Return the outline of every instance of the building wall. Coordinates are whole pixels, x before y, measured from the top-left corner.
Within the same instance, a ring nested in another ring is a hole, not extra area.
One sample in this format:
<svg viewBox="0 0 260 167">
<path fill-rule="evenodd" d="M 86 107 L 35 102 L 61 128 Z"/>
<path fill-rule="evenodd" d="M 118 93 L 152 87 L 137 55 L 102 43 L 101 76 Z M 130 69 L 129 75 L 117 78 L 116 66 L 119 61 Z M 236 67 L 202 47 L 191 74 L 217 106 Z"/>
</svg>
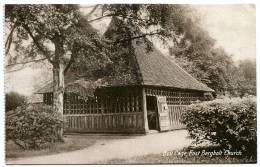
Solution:
<svg viewBox="0 0 260 167">
<path fill-rule="evenodd" d="M 112 88 L 104 89 L 97 90 L 95 98 L 85 98 L 81 97 L 76 94 L 67 94 L 65 98 L 64 105 L 64 117 L 66 121 L 65 132 L 94 132 L 125 133 L 144 133 L 142 103 L 142 99 L 140 89 L 133 87 L 125 87 L 116 89 Z"/>
<path fill-rule="evenodd" d="M 145 105 L 146 101 L 145 100 L 146 95 L 153 96 L 165 96 L 169 107 L 169 112 L 171 127 L 173 129 L 183 128 L 183 125 L 178 120 L 183 109 L 188 105 L 198 100 L 203 100 L 203 93 L 200 92 L 184 91 L 162 88 L 148 87 L 141 87 L 134 86 L 130 87 L 123 87 L 99 89 L 95 91 L 95 97 L 82 97 L 74 93 L 66 93 L 64 99 L 64 119 L 66 122 L 64 128 L 65 133 L 78 132 L 87 132 L 110 133 L 143 133 L 147 132 L 147 115 Z M 52 103 L 52 94 L 44 94 L 44 101 L 47 105 Z"/>
</svg>

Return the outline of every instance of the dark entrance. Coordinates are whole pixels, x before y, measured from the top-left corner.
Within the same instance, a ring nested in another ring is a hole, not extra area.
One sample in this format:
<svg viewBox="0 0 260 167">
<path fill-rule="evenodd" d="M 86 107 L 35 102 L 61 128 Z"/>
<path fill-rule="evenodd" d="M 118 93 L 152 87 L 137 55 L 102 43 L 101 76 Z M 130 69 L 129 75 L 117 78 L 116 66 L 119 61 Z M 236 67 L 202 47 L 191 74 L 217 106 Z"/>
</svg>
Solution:
<svg viewBox="0 0 260 167">
<path fill-rule="evenodd" d="M 155 96 L 146 96 L 147 106 L 147 115 L 149 130 L 159 130 L 158 117 L 158 115 L 157 100 Z"/>
</svg>

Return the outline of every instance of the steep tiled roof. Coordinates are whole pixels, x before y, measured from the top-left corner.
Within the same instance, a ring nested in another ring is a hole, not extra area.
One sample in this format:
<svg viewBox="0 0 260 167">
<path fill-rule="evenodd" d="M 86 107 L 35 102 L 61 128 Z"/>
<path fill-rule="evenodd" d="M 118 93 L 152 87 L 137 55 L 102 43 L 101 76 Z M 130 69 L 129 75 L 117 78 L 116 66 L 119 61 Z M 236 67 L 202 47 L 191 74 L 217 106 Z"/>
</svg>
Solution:
<svg viewBox="0 0 260 167">
<path fill-rule="evenodd" d="M 135 55 L 139 68 L 142 78 L 142 85 L 158 86 L 185 89 L 193 90 L 208 91 L 214 91 L 202 83 L 197 80 L 189 74 L 183 69 L 174 62 L 165 56 L 157 49 L 153 47 L 153 51 L 147 52 L 144 48 L 144 44 L 139 42 L 140 43 L 134 45 L 135 51 Z"/>
</svg>

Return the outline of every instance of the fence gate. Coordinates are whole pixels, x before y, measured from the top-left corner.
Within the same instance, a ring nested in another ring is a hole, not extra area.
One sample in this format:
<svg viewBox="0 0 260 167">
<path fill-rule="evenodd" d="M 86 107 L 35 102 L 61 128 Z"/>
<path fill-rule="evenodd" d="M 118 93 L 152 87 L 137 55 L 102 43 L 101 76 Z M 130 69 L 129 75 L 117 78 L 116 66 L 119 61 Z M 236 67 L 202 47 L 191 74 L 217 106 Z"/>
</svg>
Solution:
<svg viewBox="0 0 260 167">
<path fill-rule="evenodd" d="M 165 96 L 157 96 L 157 100 L 159 119 L 159 123 L 160 131 L 164 131 L 177 129 L 181 129 L 185 128 L 185 125 L 180 122 L 181 116 L 181 112 L 185 109 L 187 105 L 168 105 Z"/>
<path fill-rule="evenodd" d="M 185 125 L 180 122 L 181 112 L 188 106 L 186 105 L 168 105 L 169 111 L 170 128 L 172 130 L 177 129 L 181 129 L 185 128 Z"/>
</svg>

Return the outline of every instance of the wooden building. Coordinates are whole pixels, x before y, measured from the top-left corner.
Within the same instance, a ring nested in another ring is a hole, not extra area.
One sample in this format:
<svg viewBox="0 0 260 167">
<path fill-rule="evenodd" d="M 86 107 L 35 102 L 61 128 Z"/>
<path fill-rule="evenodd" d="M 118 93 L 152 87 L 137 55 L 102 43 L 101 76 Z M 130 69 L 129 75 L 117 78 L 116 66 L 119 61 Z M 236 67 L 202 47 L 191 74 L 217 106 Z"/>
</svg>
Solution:
<svg viewBox="0 0 260 167">
<path fill-rule="evenodd" d="M 117 76 L 116 75 L 104 84 L 95 84 L 99 82 L 91 82 L 82 78 L 76 78 L 65 76 L 64 118 L 66 121 L 64 128 L 65 133 L 81 132 L 102 133 L 147 133 L 151 130 L 165 131 L 184 128 L 184 125 L 179 122 L 181 111 L 188 105 L 199 100 L 204 102 L 213 90 L 209 88 L 194 78 L 175 63 L 169 59 L 153 46 L 150 52 L 146 51 L 144 42 L 140 40 L 131 41 L 134 51 L 126 56 L 128 69 L 125 75 Z M 36 93 L 43 94 L 44 99 L 44 103 L 52 105 L 52 83 L 49 83 Z M 110 26 L 109 32 L 113 32 L 113 26 Z"/>
</svg>

